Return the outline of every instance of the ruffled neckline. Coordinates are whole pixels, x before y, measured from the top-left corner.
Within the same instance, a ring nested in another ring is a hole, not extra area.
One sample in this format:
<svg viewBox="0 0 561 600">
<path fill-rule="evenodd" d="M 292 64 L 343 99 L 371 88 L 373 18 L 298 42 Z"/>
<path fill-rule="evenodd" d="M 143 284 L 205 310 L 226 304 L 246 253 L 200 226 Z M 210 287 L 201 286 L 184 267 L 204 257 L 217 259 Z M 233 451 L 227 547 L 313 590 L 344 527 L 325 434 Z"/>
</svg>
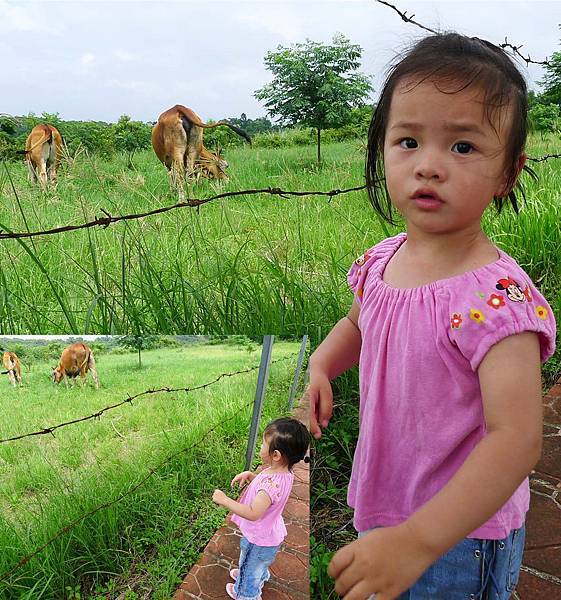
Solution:
<svg viewBox="0 0 561 600">
<path fill-rule="evenodd" d="M 385 289 L 391 293 L 400 294 L 411 294 L 420 293 L 426 291 L 434 291 L 440 288 L 449 286 L 456 282 L 471 276 L 476 276 L 481 273 L 487 273 L 510 257 L 499 248 L 494 246 L 500 256 L 496 260 L 471 270 L 448 277 L 436 280 L 419 286 L 408 288 L 400 288 L 392 286 L 383 280 L 383 276 L 387 265 L 402 244 L 407 240 L 407 235 L 405 231 L 389 239 L 394 243 L 388 244 L 387 250 L 383 255 L 383 259 L 379 262 L 379 266 L 376 270 L 376 281 Z"/>
</svg>

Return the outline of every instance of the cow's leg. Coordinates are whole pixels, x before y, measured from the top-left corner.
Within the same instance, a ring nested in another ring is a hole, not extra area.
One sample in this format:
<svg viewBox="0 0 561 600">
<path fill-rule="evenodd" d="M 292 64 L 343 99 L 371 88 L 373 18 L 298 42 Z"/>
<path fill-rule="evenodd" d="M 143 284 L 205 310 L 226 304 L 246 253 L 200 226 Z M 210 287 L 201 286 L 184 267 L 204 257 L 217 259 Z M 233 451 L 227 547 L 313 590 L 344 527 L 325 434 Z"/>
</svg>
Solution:
<svg viewBox="0 0 561 600">
<path fill-rule="evenodd" d="M 36 184 L 37 182 L 37 175 L 35 167 L 32 162 L 28 157 L 27 163 L 29 174 L 29 179 L 32 184 Z"/>
<path fill-rule="evenodd" d="M 16 387 L 16 383 L 15 372 L 12 368 L 8 371 L 9 379 L 10 381 L 13 386 Z"/>
<path fill-rule="evenodd" d="M 91 371 L 92 377 L 94 380 L 96 389 L 99 389 L 99 380 L 96 369 L 95 362 L 93 358 L 94 357 L 90 355 L 89 370 Z"/>
<path fill-rule="evenodd" d="M 197 150 L 195 148 L 189 147 L 186 156 L 186 174 L 187 178 L 191 177 L 193 174 L 195 166 L 195 162 L 197 158 L 198 154 Z"/>
<path fill-rule="evenodd" d="M 180 201 L 184 200 L 184 171 L 183 160 L 182 156 L 173 156 L 170 172 L 171 185 L 178 192 Z"/>
<path fill-rule="evenodd" d="M 39 176 L 38 174 L 40 185 L 44 188 L 46 188 L 48 183 L 46 167 L 46 162 L 42 161 L 40 165 L 39 166 Z"/>
</svg>

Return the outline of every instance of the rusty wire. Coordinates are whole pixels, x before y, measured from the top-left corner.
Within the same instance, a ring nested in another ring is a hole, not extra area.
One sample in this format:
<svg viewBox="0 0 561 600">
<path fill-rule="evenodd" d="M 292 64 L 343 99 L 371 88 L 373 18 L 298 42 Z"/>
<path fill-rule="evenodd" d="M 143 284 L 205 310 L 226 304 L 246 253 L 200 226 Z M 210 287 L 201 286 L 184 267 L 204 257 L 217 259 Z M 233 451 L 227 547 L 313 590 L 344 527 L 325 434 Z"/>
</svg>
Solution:
<svg viewBox="0 0 561 600">
<path fill-rule="evenodd" d="M 0 575 L 0 581 L 3 581 L 26 564 L 37 555 L 63 535 L 72 529 L 85 519 L 104 509 L 116 504 L 126 497 L 130 495 L 138 489 L 153 475 L 160 469 L 176 457 L 195 448 L 204 442 L 212 432 L 213 432 L 220 426 L 232 420 L 238 416 L 239 411 L 247 408 L 252 405 L 254 401 L 252 400 L 240 408 L 235 414 L 217 423 L 205 432 L 198 441 L 180 450 L 169 455 L 162 461 L 154 467 L 148 468 L 148 474 L 126 492 L 122 493 L 114 500 L 104 503 L 75 519 L 60 530 L 46 542 L 30 554 L 22 558 L 16 565 L 6 572 Z M 211 385 L 224 376 L 231 376 L 257 369 L 258 367 L 253 368 L 232 373 L 221 374 L 220 377 L 213 381 L 196 388 L 178 388 L 178 391 L 190 391 Z M 295 357 L 297 354 L 293 354 L 271 362 L 272 364 Z M 165 389 L 162 391 L 175 391 L 170 389 Z M 130 398 L 121 403 L 130 402 Z M 151 390 L 143 393 L 153 393 Z"/>
<path fill-rule="evenodd" d="M 65 426 L 101 417 L 104 412 L 114 409 L 127 403 L 132 404 L 133 400 L 143 396 L 163 392 L 175 392 L 182 391 L 187 393 L 206 388 L 216 383 L 223 378 L 236 376 L 235 375 L 248 373 L 259 369 L 259 365 L 245 369 L 228 373 L 223 373 L 211 381 L 201 385 L 189 388 L 174 388 L 164 387 L 156 389 L 150 389 L 128 397 L 124 400 L 116 404 L 108 406 L 91 415 L 66 422 L 53 426 L 41 429 L 41 430 L 4 439 L 0 439 L 0 443 L 4 443 L 19 440 L 24 438 L 52 433 L 56 430 Z M 297 356 L 297 354 L 292 354 L 285 357 L 271 361 L 271 365 Z"/>
<path fill-rule="evenodd" d="M 548 60 L 542 61 L 536 61 L 530 58 L 530 56 L 525 57 L 525 56 L 519 52 L 523 45 L 516 45 L 509 43 L 505 35 L 505 42 L 496 45 L 504 49 L 508 48 L 517 56 L 528 64 L 533 64 L 545 66 L 551 66 L 551 64 Z M 436 34 L 442 33 L 413 20 L 414 14 L 408 16 L 406 11 L 401 11 L 394 5 L 384 0 L 376 0 L 377 2 L 393 9 L 401 18 L 405 22 L 413 24 L 431 33 Z"/>
</svg>

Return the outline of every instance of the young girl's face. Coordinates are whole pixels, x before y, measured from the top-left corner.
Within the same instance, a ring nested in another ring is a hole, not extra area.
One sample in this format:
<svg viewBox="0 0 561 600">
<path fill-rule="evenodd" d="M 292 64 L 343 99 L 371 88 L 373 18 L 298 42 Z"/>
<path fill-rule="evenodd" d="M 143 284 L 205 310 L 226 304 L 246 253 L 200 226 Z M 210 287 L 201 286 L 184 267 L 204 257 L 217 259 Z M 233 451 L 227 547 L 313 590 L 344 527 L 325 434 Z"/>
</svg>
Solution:
<svg viewBox="0 0 561 600">
<path fill-rule="evenodd" d="M 269 453 L 269 442 L 265 436 L 264 436 L 262 440 L 262 442 L 260 450 L 259 455 L 261 459 L 264 464 L 271 464 L 272 459 Z"/>
<path fill-rule="evenodd" d="M 387 187 L 392 203 L 404 217 L 408 225 L 426 232 L 441 233 L 479 231 L 481 215 L 494 196 L 504 195 L 507 174 L 505 146 L 511 123 L 511 111 L 508 107 L 498 110 L 492 123 L 486 117 L 483 102 L 483 92 L 474 85 L 455 93 L 453 83 L 442 84 L 429 80 L 418 84 L 413 80 L 399 81 L 393 93 L 384 143 L 384 164 Z"/>
</svg>

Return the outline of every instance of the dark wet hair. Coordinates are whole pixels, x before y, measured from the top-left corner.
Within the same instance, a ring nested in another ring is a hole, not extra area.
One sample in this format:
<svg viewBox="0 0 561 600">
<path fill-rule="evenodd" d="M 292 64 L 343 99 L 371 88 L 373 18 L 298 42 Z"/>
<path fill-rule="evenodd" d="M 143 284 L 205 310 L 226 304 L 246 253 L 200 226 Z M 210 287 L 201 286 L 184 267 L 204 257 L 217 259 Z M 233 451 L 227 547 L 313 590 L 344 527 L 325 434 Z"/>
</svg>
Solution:
<svg viewBox="0 0 561 600">
<path fill-rule="evenodd" d="M 307 453 L 310 442 L 310 435 L 304 424 L 293 418 L 283 417 L 270 422 L 263 433 L 269 445 L 269 453 L 272 454 L 275 450 L 279 451 L 287 463 L 289 469 L 298 462 L 304 459 Z"/>
<path fill-rule="evenodd" d="M 396 224 L 393 219 L 391 203 L 386 187 L 383 166 L 383 150 L 392 97 L 397 84 L 407 78 L 418 78 L 417 84 L 427 80 L 438 80 L 439 84 L 450 84 L 450 90 L 446 91 L 439 86 L 438 90 L 452 95 L 474 85 L 484 90 L 485 117 L 494 128 L 494 118 L 505 107 L 510 106 L 512 110 L 511 128 L 506 147 L 506 169 L 508 173 L 505 189 L 505 196 L 493 198 L 499 213 L 507 196 L 515 209 L 515 213 L 519 211 L 514 190 L 518 174 L 518 160 L 523 151 L 527 135 L 527 87 L 524 79 L 514 63 L 502 49 L 489 42 L 475 37 L 471 38 L 457 33 L 446 33 L 429 36 L 416 43 L 401 60 L 390 68 L 369 128 L 366 164 L 366 181 L 369 198 L 376 211 L 391 224 Z M 532 176 L 534 171 L 525 167 Z M 522 196 L 523 191 L 518 183 Z"/>
</svg>

